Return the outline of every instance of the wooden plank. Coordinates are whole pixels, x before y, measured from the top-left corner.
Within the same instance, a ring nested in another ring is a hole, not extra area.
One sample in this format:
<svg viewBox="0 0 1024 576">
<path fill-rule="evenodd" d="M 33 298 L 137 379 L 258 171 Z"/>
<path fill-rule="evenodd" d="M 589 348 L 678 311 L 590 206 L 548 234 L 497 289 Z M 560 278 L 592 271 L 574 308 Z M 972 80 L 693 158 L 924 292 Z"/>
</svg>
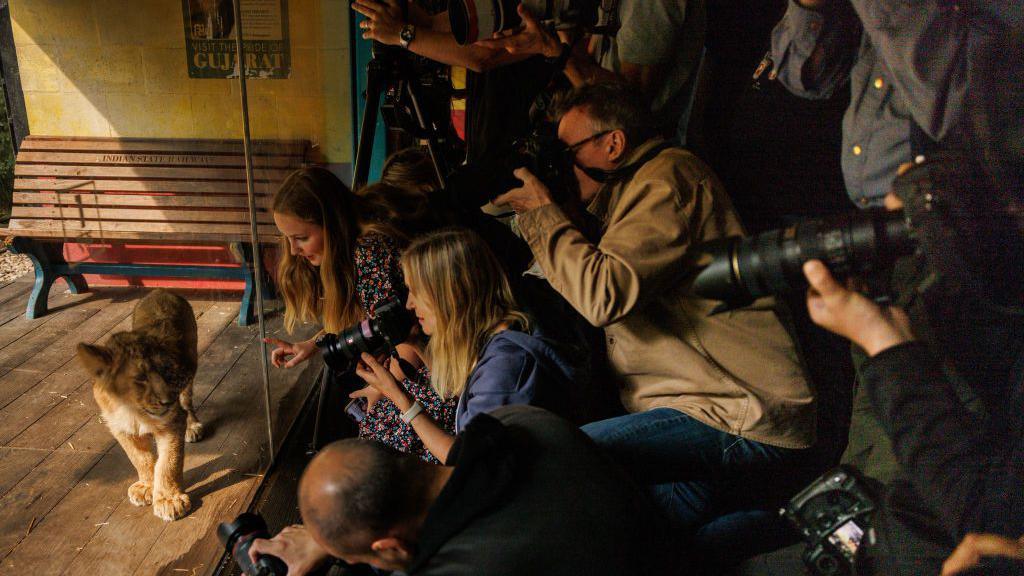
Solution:
<svg viewBox="0 0 1024 576">
<path fill-rule="evenodd" d="M 15 205 L 12 210 L 11 219 L 29 218 L 57 220 L 79 220 L 169 222 L 247 224 L 250 222 L 248 210 L 233 208 L 209 208 L 197 210 L 158 209 L 144 208 L 116 208 L 81 206 L 43 207 L 28 207 Z M 273 224 L 273 216 L 265 211 L 257 211 L 257 221 L 264 224 Z"/>
<path fill-rule="evenodd" d="M 0 447 L 0 495 L 6 494 L 9 490 L 19 482 L 51 452 L 44 450 L 26 450 Z"/>
<path fill-rule="evenodd" d="M 42 204 L 76 206 L 123 206 L 211 208 L 229 208 L 248 209 L 248 199 L 246 195 L 217 196 L 207 195 L 199 196 L 179 194 L 175 195 L 109 194 L 93 194 L 38 192 L 16 192 L 13 196 L 13 204 L 16 206 L 29 204 L 34 205 Z M 269 211 L 270 197 L 261 194 L 257 199 L 257 211 L 264 212 Z"/>
<path fill-rule="evenodd" d="M 29 525 L 35 519 L 43 518 L 78 482 L 101 458 L 102 454 L 78 451 L 68 451 L 51 453 L 0 500 L 0 558 L 5 558 L 25 536 Z"/>
<path fill-rule="evenodd" d="M 8 229 L 16 235 L 23 236 L 37 235 L 51 237 L 80 238 L 154 238 L 168 240 L 178 238 L 185 241 L 198 235 L 220 238 L 224 241 L 244 241 L 250 236 L 250 227 L 246 225 L 182 223 L 138 222 L 57 221 L 22 219 L 11 219 Z M 275 226 L 261 225 L 258 233 L 277 237 L 278 232 Z"/>
<path fill-rule="evenodd" d="M 125 192 L 175 193 L 241 195 L 247 194 L 245 181 L 191 181 L 169 180 L 99 180 L 64 178 L 60 179 L 50 178 L 15 178 L 14 183 L 14 190 L 49 191 L 59 191 L 64 193 L 104 191 Z M 280 182 L 257 182 L 254 189 L 258 195 L 272 195 Z"/>
<path fill-rule="evenodd" d="M 98 311 L 96 307 L 71 305 L 63 314 L 53 313 L 37 320 L 28 320 L 21 315 L 0 327 L 0 376 L 11 369 L 19 366 L 29 357 L 50 345 L 50 343 L 78 326 Z M 89 294 L 81 295 L 62 294 L 50 298 L 50 302 L 65 304 L 80 302 L 88 298 Z"/>
<path fill-rule="evenodd" d="M 250 242 L 249 233 L 221 234 L 208 234 L 190 233 L 187 237 L 160 233 L 114 232 L 99 233 L 95 232 L 77 233 L 72 236 L 57 230 L 20 230 L 14 235 L 44 240 L 48 239 L 82 243 L 98 242 L 129 241 L 163 243 L 207 245 L 213 243 L 242 242 Z M 276 232 L 272 234 L 265 231 L 260 235 L 260 244 L 266 244 L 277 243 L 280 237 Z"/>
<path fill-rule="evenodd" d="M 71 152 L 35 151 L 22 149 L 17 156 L 17 163 L 82 165 L 121 166 L 234 167 L 245 168 L 245 159 L 243 154 L 213 154 L 193 153 L 184 150 L 161 152 L 126 153 L 122 152 Z M 256 156 L 253 161 L 254 167 L 273 169 L 295 169 L 302 163 L 297 156 Z"/>
<path fill-rule="evenodd" d="M 183 150 L 194 152 L 217 153 L 241 153 L 243 148 L 241 140 L 211 140 L 125 138 L 27 136 L 19 148 L 21 150 L 63 150 L 141 152 L 151 152 Z M 304 156 L 309 147 L 308 140 L 252 140 L 254 153 Z"/>
<path fill-rule="evenodd" d="M 30 534 L 4 559 L 2 572 L 14 574 L 61 574 L 69 560 L 75 557 L 95 533 L 109 529 L 110 524 L 117 521 L 110 518 L 115 506 L 125 495 L 126 485 L 122 480 L 126 469 L 131 470 L 131 464 L 122 450 L 109 450 L 99 461 L 63 499 L 47 514 L 39 519 Z M 151 514 L 150 507 L 140 507 L 130 511 L 136 514 Z M 111 556 L 121 554 L 120 550 L 112 551 Z M 126 541 L 125 546 L 131 547 L 132 543 Z"/>
<path fill-rule="evenodd" d="M 245 183 L 246 175 L 245 169 L 221 168 L 181 167 L 165 168 L 161 167 L 84 166 L 54 165 L 40 164 L 18 164 L 14 167 L 16 177 L 37 176 L 108 179 L 142 179 L 235 181 Z M 293 171 L 281 169 L 254 169 L 254 179 L 261 181 L 282 181 Z"/>
<path fill-rule="evenodd" d="M 15 304 L 18 309 L 24 311 L 26 299 L 21 297 L 31 291 L 33 284 L 29 279 L 33 276 L 27 275 L 0 288 L 0 325 L 12 318 L 10 317 L 5 317 L 4 311 L 7 304 Z"/>
</svg>

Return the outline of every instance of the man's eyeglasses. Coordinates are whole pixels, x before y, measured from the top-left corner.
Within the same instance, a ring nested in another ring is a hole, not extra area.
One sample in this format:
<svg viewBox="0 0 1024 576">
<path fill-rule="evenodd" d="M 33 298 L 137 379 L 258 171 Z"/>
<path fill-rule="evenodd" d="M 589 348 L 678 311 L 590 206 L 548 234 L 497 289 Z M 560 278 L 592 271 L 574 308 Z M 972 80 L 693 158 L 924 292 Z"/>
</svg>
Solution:
<svg viewBox="0 0 1024 576">
<path fill-rule="evenodd" d="M 578 150 L 588 143 L 596 140 L 612 132 L 612 130 L 605 130 L 596 133 L 582 140 L 571 145 L 566 145 L 566 151 L 574 156 Z"/>
</svg>

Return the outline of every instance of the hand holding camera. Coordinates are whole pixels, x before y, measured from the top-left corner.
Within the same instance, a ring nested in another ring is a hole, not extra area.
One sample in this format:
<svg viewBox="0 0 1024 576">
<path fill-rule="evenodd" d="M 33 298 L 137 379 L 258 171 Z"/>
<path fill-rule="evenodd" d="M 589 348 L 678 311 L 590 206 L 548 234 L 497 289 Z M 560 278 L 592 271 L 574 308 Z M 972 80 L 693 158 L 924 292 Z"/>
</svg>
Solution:
<svg viewBox="0 0 1024 576">
<path fill-rule="evenodd" d="M 355 373 L 368 384 L 367 388 L 372 388 L 395 404 L 400 411 L 406 412 L 414 401 L 399 383 L 395 375 L 385 366 L 370 354 L 362 353 L 361 362 L 355 367 Z M 350 396 L 363 395 L 361 391 L 357 391 Z"/>
<path fill-rule="evenodd" d="M 304 525 L 292 525 L 285 528 L 275 536 L 269 539 L 259 538 L 254 540 L 248 551 L 248 557 L 255 565 L 259 558 L 270 556 L 281 560 L 287 567 L 287 576 L 300 576 L 311 573 L 328 559 L 329 555 L 313 538 Z"/>
<path fill-rule="evenodd" d="M 812 260 L 803 264 L 803 271 L 810 285 L 807 298 L 808 309 L 812 320 L 820 326 L 850 340 L 862 348 L 871 357 L 887 349 L 914 339 L 907 314 L 900 307 L 880 306 L 861 293 L 839 283 L 820 260 Z"/>
<path fill-rule="evenodd" d="M 540 54 L 548 58 L 555 58 L 559 56 L 562 49 L 560 40 L 543 27 L 539 20 L 528 10 L 524 4 L 520 3 L 517 8 L 517 12 L 524 25 L 520 28 L 499 31 L 495 33 L 493 38 L 481 40 L 477 43 L 485 47 L 500 50 L 505 50 L 511 54 Z"/>
<path fill-rule="evenodd" d="M 496 205 L 508 205 L 517 213 L 522 213 L 552 203 L 552 199 L 548 187 L 536 176 L 526 168 L 518 168 L 513 171 L 513 175 L 522 181 L 522 186 L 508 191 L 494 198 L 492 202 Z"/>
</svg>

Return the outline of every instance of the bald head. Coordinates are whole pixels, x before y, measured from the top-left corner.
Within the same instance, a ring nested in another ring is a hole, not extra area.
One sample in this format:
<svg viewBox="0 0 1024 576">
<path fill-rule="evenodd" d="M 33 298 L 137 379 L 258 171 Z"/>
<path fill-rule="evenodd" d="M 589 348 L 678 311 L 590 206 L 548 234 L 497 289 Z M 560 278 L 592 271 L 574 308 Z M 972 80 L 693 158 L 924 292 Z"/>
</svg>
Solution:
<svg viewBox="0 0 1024 576">
<path fill-rule="evenodd" d="M 364 440 L 350 439 L 333 443 L 324 448 L 307 466 L 299 485 L 299 505 L 304 522 L 333 553 L 368 549 L 373 541 L 390 533 L 413 518 L 421 517 L 430 504 L 424 493 L 430 477 L 429 466 L 412 456 L 399 453 L 377 443 Z"/>
</svg>

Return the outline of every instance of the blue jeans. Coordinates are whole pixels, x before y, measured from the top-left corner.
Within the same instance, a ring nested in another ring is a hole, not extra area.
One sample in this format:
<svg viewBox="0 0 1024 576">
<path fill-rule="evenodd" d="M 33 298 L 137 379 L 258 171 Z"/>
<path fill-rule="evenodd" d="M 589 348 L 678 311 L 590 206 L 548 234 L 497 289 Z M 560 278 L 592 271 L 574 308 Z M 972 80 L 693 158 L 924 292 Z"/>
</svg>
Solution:
<svg viewBox="0 0 1024 576">
<path fill-rule="evenodd" d="M 595 422 L 581 428 L 640 484 L 648 487 L 655 502 L 672 524 L 680 537 L 687 539 L 707 522 L 729 512 L 746 509 L 775 509 L 800 488 L 815 477 L 810 450 L 778 448 L 720 431 L 674 409 L 660 408 Z"/>
</svg>

